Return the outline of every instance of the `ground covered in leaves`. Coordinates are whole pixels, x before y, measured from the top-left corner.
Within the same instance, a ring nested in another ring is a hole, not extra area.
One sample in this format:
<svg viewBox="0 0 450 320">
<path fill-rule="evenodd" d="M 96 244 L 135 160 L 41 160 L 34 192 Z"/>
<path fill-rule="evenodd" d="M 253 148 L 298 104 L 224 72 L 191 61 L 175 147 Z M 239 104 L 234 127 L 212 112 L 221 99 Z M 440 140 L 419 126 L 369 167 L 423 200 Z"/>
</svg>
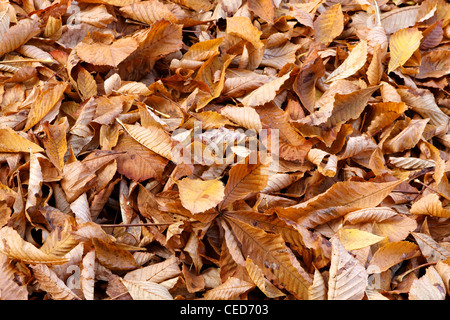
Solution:
<svg viewBox="0 0 450 320">
<path fill-rule="evenodd" d="M 0 299 L 313 299 L 403 299 L 442 300 L 449 299 L 450 263 L 449 115 L 450 31 L 450 4 L 443 0 L 146 0 L 0 0 L 0 273 Z"/>
</svg>

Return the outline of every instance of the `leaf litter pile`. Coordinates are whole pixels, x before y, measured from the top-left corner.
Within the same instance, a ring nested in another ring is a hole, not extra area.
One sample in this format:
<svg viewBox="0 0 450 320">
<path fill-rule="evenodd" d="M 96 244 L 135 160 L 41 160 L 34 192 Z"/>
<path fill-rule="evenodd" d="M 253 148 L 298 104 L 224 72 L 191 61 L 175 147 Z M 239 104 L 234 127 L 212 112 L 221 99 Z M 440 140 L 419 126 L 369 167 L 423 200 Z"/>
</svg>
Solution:
<svg viewBox="0 0 450 320">
<path fill-rule="evenodd" d="M 450 263 L 449 115 L 450 31 L 450 4 L 443 0 L 287 0 L 82 0 L 77 2 L 65 0 L 0 0 L 0 299 L 13 299 L 237 299 L 318 300 L 322 299 L 441 300 L 449 299 Z M 257 149 L 249 147 L 257 140 Z"/>
</svg>

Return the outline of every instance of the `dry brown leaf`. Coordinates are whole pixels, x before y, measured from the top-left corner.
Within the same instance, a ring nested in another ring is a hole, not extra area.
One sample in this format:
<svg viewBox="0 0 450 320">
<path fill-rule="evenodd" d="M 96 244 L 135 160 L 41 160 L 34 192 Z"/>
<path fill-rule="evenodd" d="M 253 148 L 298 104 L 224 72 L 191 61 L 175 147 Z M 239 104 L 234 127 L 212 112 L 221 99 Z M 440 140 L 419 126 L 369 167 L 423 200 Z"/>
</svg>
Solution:
<svg viewBox="0 0 450 320">
<path fill-rule="evenodd" d="M 219 210 L 226 208 L 234 202 L 247 196 L 252 193 L 260 191 L 267 185 L 270 160 L 267 156 L 264 158 L 258 153 L 251 153 L 245 158 L 243 163 L 238 163 L 234 165 L 229 174 L 229 178 L 225 187 L 223 200 L 219 205 Z"/>
<path fill-rule="evenodd" d="M 116 67 L 132 53 L 138 48 L 138 42 L 133 38 L 124 38 L 114 41 L 114 37 L 102 36 L 98 34 L 93 34 L 97 37 L 92 36 L 85 38 L 76 48 L 76 53 L 82 60 L 95 65 L 103 65 Z"/>
<path fill-rule="evenodd" d="M 413 232 L 412 234 L 416 240 L 416 241 L 419 246 L 423 256 L 427 259 L 428 262 L 435 262 L 446 259 L 450 256 L 450 252 L 444 247 L 438 244 L 432 237 L 428 235 L 423 233 Z"/>
<path fill-rule="evenodd" d="M 74 294 L 70 288 L 66 286 L 62 280 L 58 278 L 57 274 L 49 268 L 44 264 L 36 264 L 30 266 L 33 271 L 33 274 L 39 284 L 41 289 L 45 291 L 51 295 L 52 299 L 59 300 L 81 300 L 78 296 Z"/>
<path fill-rule="evenodd" d="M 249 257 L 245 261 L 245 266 L 248 273 L 250 277 L 257 287 L 269 298 L 274 298 L 284 296 L 286 295 L 281 291 L 269 281 L 265 278 L 260 268 L 255 264 L 253 262 Z"/>
<path fill-rule="evenodd" d="M 123 283 L 134 300 L 173 300 L 173 297 L 165 287 L 159 284 L 155 283 L 151 281 L 146 281 L 130 280 L 120 279 L 122 283 Z"/>
<path fill-rule="evenodd" d="M 178 20 L 176 17 L 168 7 L 168 6 L 157 0 L 146 1 L 138 2 L 127 5 L 120 8 L 120 10 L 125 16 L 143 23 L 149 24 L 150 25 L 158 21 L 163 19 L 171 22 L 175 22 Z"/>
<path fill-rule="evenodd" d="M 242 100 L 242 104 L 247 107 L 253 107 L 263 105 L 274 100 L 278 91 L 281 87 L 287 80 L 290 76 L 290 72 L 280 77 L 279 77 L 263 85 L 249 94 Z"/>
<path fill-rule="evenodd" d="M 294 221 L 305 227 L 314 227 L 353 211 L 360 209 L 369 208 L 377 206 L 395 187 L 399 185 L 402 181 L 397 181 L 381 183 L 345 181 L 337 183 L 325 192 L 305 202 L 289 208 L 276 208 L 277 214 Z"/>
<path fill-rule="evenodd" d="M 443 281 L 439 274 L 433 266 L 429 266 L 426 270 L 426 273 L 420 278 L 414 280 L 411 286 L 409 293 L 409 300 L 445 300 L 446 294 L 445 286 Z"/>
<path fill-rule="evenodd" d="M 55 112 L 51 109 L 58 106 L 58 102 L 63 98 L 63 94 L 68 84 L 62 83 L 57 83 L 55 84 L 50 84 L 42 89 L 40 93 L 33 105 L 28 115 L 28 118 L 24 130 L 26 131 L 31 128 L 40 121 L 45 118 L 47 114 Z"/>
<path fill-rule="evenodd" d="M 440 200 L 438 194 L 432 193 L 421 198 L 411 206 L 410 212 L 413 214 L 417 214 L 433 216 L 439 217 L 446 218 L 450 217 L 450 210 L 444 208 Z"/>
<path fill-rule="evenodd" d="M 332 241 L 332 253 L 328 284 L 328 300 L 361 300 L 364 295 L 364 291 L 367 285 L 367 274 L 364 266 L 349 253 L 347 251 L 337 238 L 333 238 Z"/>
<path fill-rule="evenodd" d="M 280 236 L 269 234 L 261 230 L 235 219 L 230 216 L 226 216 L 226 219 L 229 223 L 237 239 L 241 244 L 241 249 L 243 252 L 244 256 L 249 256 L 252 260 L 263 272 L 271 281 L 272 279 L 300 298 L 306 299 L 308 294 L 308 288 L 312 282 L 309 275 L 303 269 L 295 258 L 293 254 L 285 245 L 283 240 Z"/>
<path fill-rule="evenodd" d="M 204 295 L 205 300 L 234 300 L 238 298 L 242 294 L 252 289 L 255 286 L 251 283 L 235 277 L 230 277 L 220 285 L 208 291 Z"/>
<path fill-rule="evenodd" d="M 338 80 L 344 79 L 352 75 L 362 68 L 366 62 L 367 58 L 367 41 L 363 40 L 356 45 L 350 53 L 344 62 L 330 74 L 326 80 L 326 82 L 330 82 Z"/>
<path fill-rule="evenodd" d="M 10 28 L 4 33 L 0 42 L 0 56 L 4 56 L 5 54 L 10 52 L 18 48 L 29 41 L 33 37 L 40 33 L 39 23 L 40 23 L 39 19 L 35 15 L 30 19 L 22 19 L 15 25 Z"/>
<path fill-rule="evenodd" d="M 32 244 L 22 239 L 22 238 L 17 231 L 10 227 L 6 226 L 0 230 L 0 234 L 3 241 L 0 245 L 0 251 L 6 255 L 12 258 L 20 260 L 26 263 L 43 264 L 61 264 L 66 263 L 69 259 L 51 254 L 48 254 L 32 245 Z"/>
</svg>

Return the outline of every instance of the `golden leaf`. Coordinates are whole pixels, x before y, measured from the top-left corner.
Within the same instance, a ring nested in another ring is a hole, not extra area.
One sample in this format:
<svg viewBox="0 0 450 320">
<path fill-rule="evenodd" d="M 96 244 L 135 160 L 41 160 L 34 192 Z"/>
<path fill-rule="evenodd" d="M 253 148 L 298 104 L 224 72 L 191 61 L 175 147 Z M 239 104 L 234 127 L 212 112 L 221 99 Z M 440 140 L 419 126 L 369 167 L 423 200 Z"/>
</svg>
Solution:
<svg viewBox="0 0 450 320">
<path fill-rule="evenodd" d="M 66 133 L 68 126 L 67 118 L 63 118 L 53 125 L 51 125 L 47 122 L 43 123 L 43 129 L 46 135 L 43 140 L 44 147 L 47 155 L 49 159 L 55 166 L 58 170 L 62 171 L 64 164 L 64 156 L 67 150 L 67 146 Z"/>
<path fill-rule="evenodd" d="M 178 186 L 180 194 L 180 198 L 183 206 L 194 214 L 203 212 L 214 207 L 222 201 L 224 197 L 224 192 L 225 188 L 223 184 L 220 180 L 204 180 L 185 178 L 178 182 Z"/>
<path fill-rule="evenodd" d="M 378 249 L 370 260 L 369 265 L 367 269 L 369 273 L 379 273 L 383 272 L 387 270 L 396 264 L 400 262 L 420 255 L 419 247 L 415 244 L 411 242 L 407 241 L 400 241 L 396 242 L 391 242 L 383 246 Z"/>
<path fill-rule="evenodd" d="M 416 28 L 406 28 L 399 30 L 392 35 L 389 42 L 390 58 L 387 74 L 395 70 L 399 67 L 404 65 L 417 49 L 419 48 L 422 37 L 422 33 Z"/>
<path fill-rule="evenodd" d="M 260 268 L 248 257 L 245 261 L 245 266 L 248 273 L 250 277 L 257 287 L 269 298 L 274 298 L 284 296 L 286 295 L 282 292 L 269 281 L 265 278 Z"/>
<path fill-rule="evenodd" d="M 342 10 L 341 4 L 337 3 L 326 10 L 327 11 L 322 12 L 314 22 L 315 39 L 319 42 L 324 44 L 327 46 L 338 36 L 341 34 L 344 28 L 344 16 Z"/>
<path fill-rule="evenodd" d="M 97 95 L 97 84 L 93 76 L 84 68 L 80 68 L 80 71 L 78 72 L 77 81 L 77 87 L 80 93 L 82 100 L 86 100 L 96 95 Z"/>
<path fill-rule="evenodd" d="M 418 214 L 434 216 L 444 218 L 450 217 L 450 210 L 443 207 L 442 203 L 439 199 L 439 195 L 432 193 L 421 198 L 411 206 L 410 212 L 413 214 Z"/>
<path fill-rule="evenodd" d="M 226 33 L 232 35 L 237 36 L 251 43 L 255 48 L 260 49 L 264 46 L 263 42 L 260 39 L 262 32 L 252 24 L 251 20 L 247 17 L 239 16 L 235 16 L 231 18 L 227 18 L 227 26 Z"/>
<path fill-rule="evenodd" d="M 28 118 L 25 126 L 24 131 L 27 131 L 44 118 L 57 104 L 63 97 L 63 94 L 67 86 L 66 83 L 59 82 L 55 84 L 47 84 L 40 93 L 33 105 L 28 115 Z"/>
<path fill-rule="evenodd" d="M 71 231 L 71 224 L 68 222 L 66 222 L 63 229 L 55 228 L 48 236 L 44 243 L 40 248 L 40 250 L 47 254 L 49 254 L 60 257 L 63 257 L 80 243 L 72 236 Z"/>
<path fill-rule="evenodd" d="M 272 24 L 274 19 L 274 6 L 272 0 L 249 0 L 248 3 L 249 10 L 270 24 Z"/>
</svg>

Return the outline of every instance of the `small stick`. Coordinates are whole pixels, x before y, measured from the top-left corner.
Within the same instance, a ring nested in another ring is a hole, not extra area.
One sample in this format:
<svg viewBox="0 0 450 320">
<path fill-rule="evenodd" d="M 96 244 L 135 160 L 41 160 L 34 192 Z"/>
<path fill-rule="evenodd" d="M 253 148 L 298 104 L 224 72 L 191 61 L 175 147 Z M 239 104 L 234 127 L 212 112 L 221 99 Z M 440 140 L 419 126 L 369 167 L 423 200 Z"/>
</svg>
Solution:
<svg viewBox="0 0 450 320">
<path fill-rule="evenodd" d="M 169 225 L 172 223 L 135 223 L 133 224 L 98 224 L 102 227 L 131 227 L 148 226 L 156 226 L 165 225 Z"/>
<path fill-rule="evenodd" d="M 50 63 L 54 63 L 55 61 L 48 59 L 41 60 L 37 59 L 23 59 L 21 60 L 6 60 L 0 61 L 0 63 L 13 63 L 30 62 L 35 62 Z"/>
</svg>

